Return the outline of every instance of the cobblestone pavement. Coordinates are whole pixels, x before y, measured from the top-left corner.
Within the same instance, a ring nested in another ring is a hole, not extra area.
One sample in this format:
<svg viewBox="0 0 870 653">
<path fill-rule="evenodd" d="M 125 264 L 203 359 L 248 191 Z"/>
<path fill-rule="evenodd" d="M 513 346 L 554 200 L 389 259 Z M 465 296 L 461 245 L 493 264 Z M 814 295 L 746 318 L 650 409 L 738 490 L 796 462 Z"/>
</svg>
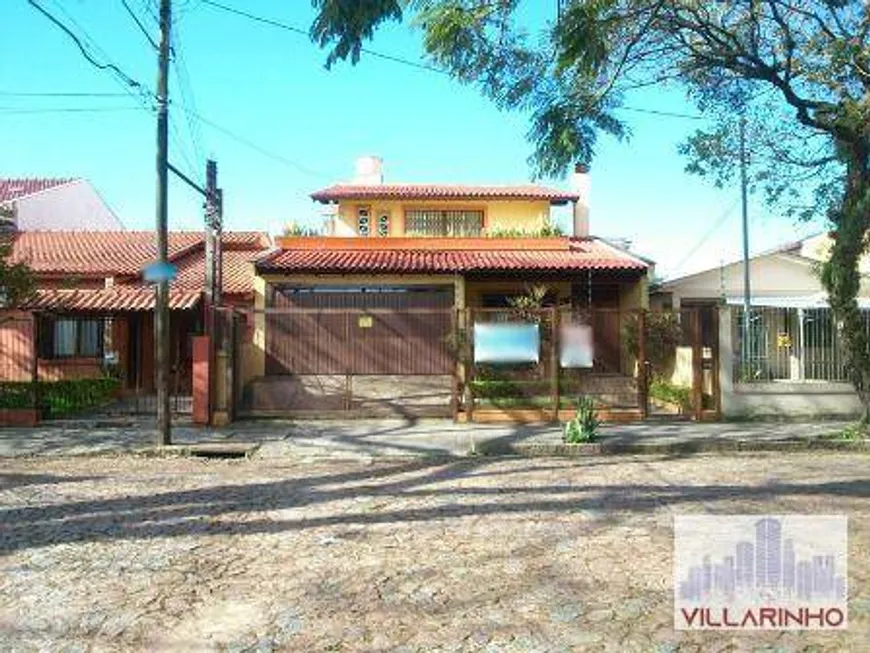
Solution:
<svg viewBox="0 0 870 653">
<path fill-rule="evenodd" d="M 870 651 L 870 456 L 832 453 L 655 458 L 613 457 L 581 460 L 472 458 L 446 461 L 298 462 L 271 460 L 235 461 L 114 457 L 4 460 L 0 477 L 0 650 L 102 650 L 353 651 L 357 650 L 534 651 Z M 673 632 L 671 608 L 672 515 L 704 511 L 720 513 L 847 513 L 850 517 L 850 628 L 848 632 L 734 634 Z"/>
<path fill-rule="evenodd" d="M 360 419 L 356 420 L 242 420 L 222 428 L 195 427 L 188 422 L 177 423 L 173 430 L 173 441 L 179 444 L 205 442 L 254 442 L 262 444 L 259 456 L 269 458 L 306 457 L 354 457 L 464 455 L 489 445 L 561 443 L 561 426 L 549 424 L 528 425 L 512 424 L 456 424 L 446 419 Z M 147 422 L 113 424 L 106 422 L 81 420 L 65 424 L 48 423 L 36 428 L 0 428 L 0 457 L 48 455 L 55 456 L 127 453 L 151 446 L 155 443 L 154 424 Z M 604 443 L 689 444 L 715 439 L 760 441 L 822 437 L 842 430 L 849 422 L 818 420 L 807 422 L 730 422 L 708 423 L 648 421 L 643 423 L 602 425 L 600 434 Z"/>
</svg>

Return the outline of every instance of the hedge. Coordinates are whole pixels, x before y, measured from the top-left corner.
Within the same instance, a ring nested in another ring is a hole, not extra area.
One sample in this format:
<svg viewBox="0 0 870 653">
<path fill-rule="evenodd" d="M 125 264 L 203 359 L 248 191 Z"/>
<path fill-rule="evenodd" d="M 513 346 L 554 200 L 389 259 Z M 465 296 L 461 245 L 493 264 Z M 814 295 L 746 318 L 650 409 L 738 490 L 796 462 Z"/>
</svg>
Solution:
<svg viewBox="0 0 870 653">
<path fill-rule="evenodd" d="M 59 417 L 104 404 L 114 397 L 120 387 L 120 382 L 115 378 L 78 379 L 77 380 L 26 382 L 0 382 L 0 408 L 13 409 L 32 408 L 37 404 L 44 417 Z"/>
</svg>

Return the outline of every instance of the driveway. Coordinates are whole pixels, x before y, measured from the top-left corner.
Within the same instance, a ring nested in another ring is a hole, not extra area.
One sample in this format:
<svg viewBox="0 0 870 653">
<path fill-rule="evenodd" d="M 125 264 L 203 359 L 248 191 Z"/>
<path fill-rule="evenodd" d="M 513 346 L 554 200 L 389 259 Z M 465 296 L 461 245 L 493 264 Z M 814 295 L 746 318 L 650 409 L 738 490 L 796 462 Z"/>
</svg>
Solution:
<svg viewBox="0 0 870 653">
<path fill-rule="evenodd" d="M 449 420 L 368 419 L 364 420 L 315 420 L 301 421 L 255 420 L 238 422 L 221 429 L 195 427 L 183 421 L 174 428 L 173 441 L 180 444 L 211 442 L 253 442 L 261 445 L 258 455 L 265 458 L 322 457 L 354 458 L 463 455 L 483 450 L 503 452 L 518 444 L 534 445 L 561 442 L 561 428 L 555 425 L 477 424 L 455 424 Z M 0 457 L 44 455 L 69 455 L 125 453 L 152 446 L 155 440 L 153 423 L 112 423 L 83 421 L 60 424 L 47 423 L 35 429 L 17 428 L 0 428 Z M 618 444 L 639 443 L 654 444 L 693 443 L 717 440 L 769 441 L 796 438 L 816 438 L 841 431 L 848 423 L 822 420 L 811 422 L 740 422 L 736 423 L 650 422 L 622 425 L 603 425 L 599 431 L 604 442 Z"/>
<path fill-rule="evenodd" d="M 870 473 L 866 454 L 824 452 L 668 458 L 612 457 L 581 460 L 485 458 L 290 462 L 286 460 L 216 461 L 124 457 L 38 458 L 4 461 L 0 481 L 0 645 L 5 650 L 75 650 L 380 651 L 654 651 L 762 650 L 870 651 Z M 850 515 L 849 631 L 831 634 L 762 632 L 749 635 L 674 631 L 672 627 L 672 521 L 675 513 L 844 513 Z"/>
</svg>

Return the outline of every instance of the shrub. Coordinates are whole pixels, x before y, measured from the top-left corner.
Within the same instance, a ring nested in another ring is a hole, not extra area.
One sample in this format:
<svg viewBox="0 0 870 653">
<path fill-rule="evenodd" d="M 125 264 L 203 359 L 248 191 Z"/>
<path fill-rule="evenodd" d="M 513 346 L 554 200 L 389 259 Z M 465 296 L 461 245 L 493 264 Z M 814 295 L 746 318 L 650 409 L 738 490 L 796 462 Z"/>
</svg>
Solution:
<svg viewBox="0 0 870 653">
<path fill-rule="evenodd" d="M 515 228 L 497 228 L 486 230 L 485 235 L 492 238 L 540 238 L 563 237 L 565 234 L 562 228 L 558 225 L 547 219 L 541 228 L 528 230 Z"/>
<path fill-rule="evenodd" d="M 0 408 L 32 408 L 36 406 L 46 417 L 60 417 L 104 404 L 114 397 L 120 386 L 120 381 L 114 378 L 105 377 L 101 378 L 54 381 L 40 381 L 35 384 L 30 382 L 0 382 Z"/>
<path fill-rule="evenodd" d="M 660 378 L 666 373 L 668 364 L 672 361 L 682 338 L 682 329 L 677 315 L 670 312 L 645 312 L 644 328 L 646 360 L 649 362 L 653 378 Z M 623 330 L 623 336 L 630 352 L 637 358 L 639 352 L 639 332 L 637 320 L 629 320 Z"/>
<path fill-rule="evenodd" d="M 659 379 L 654 379 L 650 385 L 649 390 L 649 397 L 662 401 L 678 405 L 684 413 L 692 410 L 692 389 L 684 386 L 678 386 Z"/>
<path fill-rule="evenodd" d="M 578 399 L 575 417 L 565 424 L 563 435 L 563 441 L 570 444 L 593 442 L 597 439 L 597 430 L 600 425 L 600 421 L 598 418 L 594 400 L 590 397 L 583 396 Z"/>
<path fill-rule="evenodd" d="M 283 229 L 282 235 L 286 237 L 313 237 L 322 235 L 321 231 L 317 228 L 301 225 L 295 222 L 289 222 Z"/>
</svg>

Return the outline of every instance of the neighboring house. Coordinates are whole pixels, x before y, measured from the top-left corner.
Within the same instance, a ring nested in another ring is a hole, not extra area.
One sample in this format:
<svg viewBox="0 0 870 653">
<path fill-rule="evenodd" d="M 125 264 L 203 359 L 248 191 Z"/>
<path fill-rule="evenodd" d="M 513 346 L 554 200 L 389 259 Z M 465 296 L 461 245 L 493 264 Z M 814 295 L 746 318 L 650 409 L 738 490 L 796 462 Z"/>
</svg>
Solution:
<svg viewBox="0 0 870 653">
<path fill-rule="evenodd" d="M 38 379 L 45 380 L 98 377 L 110 366 L 121 379 L 124 390 L 148 393 L 154 389 L 153 318 L 156 291 L 142 280 L 142 270 L 157 257 L 154 232 L 71 232 L 25 231 L 16 234 L 11 259 L 26 262 L 36 278 L 37 296 L 20 311 L 0 311 L 0 381 L 30 380 L 33 367 L 32 352 L 37 352 Z M 189 395 L 191 391 L 191 337 L 204 332 L 203 297 L 205 285 L 205 246 L 202 232 L 170 232 L 168 241 L 169 259 L 178 270 L 177 279 L 171 284 L 169 295 L 173 394 Z M 265 233 L 231 232 L 223 234 L 222 303 L 243 308 L 253 305 L 254 260 L 271 246 Z"/>
<path fill-rule="evenodd" d="M 840 338 L 819 276 L 820 266 L 830 244 L 826 234 L 785 245 L 753 257 L 749 260 L 751 313 L 748 329 L 744 329 L 744 265 L 740 261 L 669 280 L 653 291 L 650 301 L 654 308 L 689 309 L 695 307 L 720 307 L 719 338 L 721 353 L 721 383 L 723 412 L 726 416 L 767 413 L 782 414 L 854 414 L 861 408 L 850 385 Z M 858 300 L 870 330 L 870 279 L 865 272 Z M 708 317 L 703 327 L 706 331 L 714 327 Z M 748 334 L 748 345 L 743 344 Z"/>
<path fill-rule="evenodd" d="M 588 234 L 588 208 L 585 203 L 586 170 L 577 171 L 577 192 L 532 185 L 383 184 L 379 159 L 367 158 L 358 162 L 358 176 L 353 183 L 337 184 L 311 194 L 314 201 L 334 207 L 330 237 L 281 237 L 278 250 L 257 262 L 255 328 L 245 364 L 246 397 L 252 410 L 276 412 L 298 409 L 365 407 L 383 400 L 400 411 L 410 408 L 402 399 L 418 400 L 436 413 L 450 410 L 451 382 L 457 364 L 444 344 L 458 333 L 457 322 L 505 319 L 512 301 L 540 283 L 548 290 L 543 305 L 570 312 L 586 310 L 595 335 L 595 360 L 590 373 L 632 382 L 634 363 L 622 350 L 620 318 L 646 305 L 648 262 Z M 574 206 L 574 236 L 549 236 L 551 206 L 568 204 Z M 619 385 L 633 393 L 636 408 L 636 390 L 631 382 Z M 460 384 L 466 371 L 459 367 Z"/>
<path fill-rule="evenodd" d="M 79 178 L 0 178 L 0 206 L 7 217 L 1 226 L 7 229 L 13 228 L 19 231 L 49 230 L 54 231 L 100 231 L 123 230 L 123 225 L 89 181 Z"/>
</svg>

